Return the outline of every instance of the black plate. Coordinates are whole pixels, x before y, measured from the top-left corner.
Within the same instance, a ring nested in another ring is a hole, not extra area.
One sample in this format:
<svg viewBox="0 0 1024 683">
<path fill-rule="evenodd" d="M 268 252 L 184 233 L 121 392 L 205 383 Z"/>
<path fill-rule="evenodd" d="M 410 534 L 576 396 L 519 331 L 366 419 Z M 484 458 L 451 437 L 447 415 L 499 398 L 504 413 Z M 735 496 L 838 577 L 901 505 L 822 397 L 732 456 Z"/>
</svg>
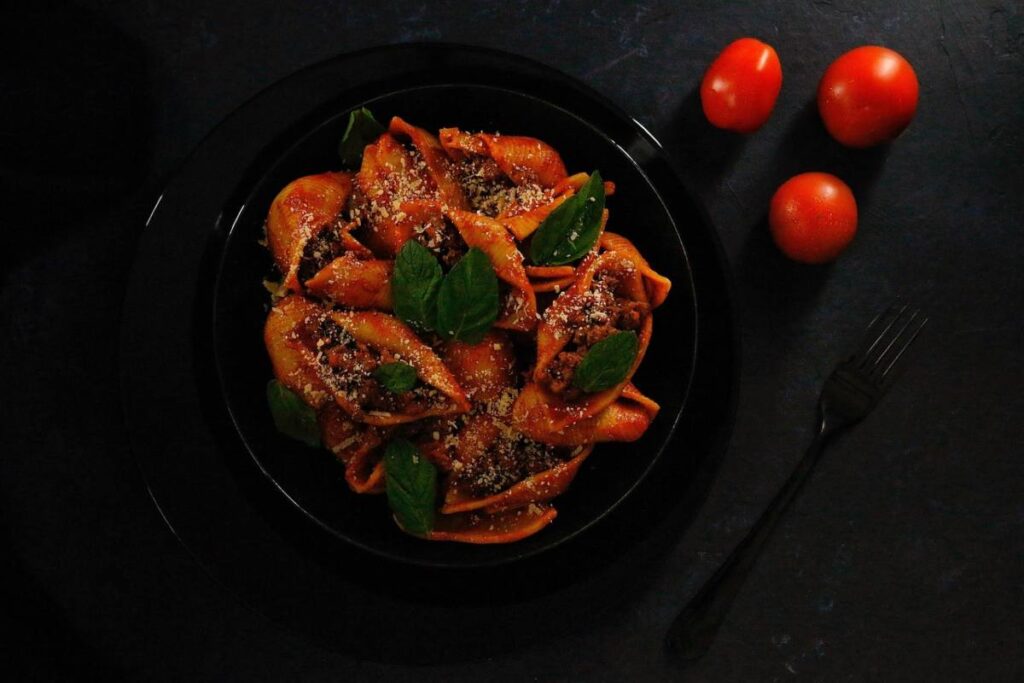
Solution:
<svg viewBox="0 0 1024 683">
<path fill-rule="evenodd" d="M 608 229 L 625 234 L 647 255 L 654 268 L 674 281 L 672 293 L 655 315 L 655 335 L 634 383 L 663 406 L 661 413 L 642 439 L 632 444 L 601 444 L 583 466 L 568 493 L 557 499 L 558 519 L 541 532 L 515 544 L 477 545 L 426 542 L 401 532 L 392 521 L 384 498 L 352 495 L 344 484 L 342 467 L 325 451 L 314 451 L 274 432 L 263 389 L 271 373 L 260 330 L 266 317 L 268 295 L 260 282 L 272 271 L 267 250 L 259 244 L 267 209 L 280 188 L 296 177 L 338 168 L 336 149 L 351 107 L 347 102 L 299 135 L 274 142 L 286 151 L 273 159 L 262 158 L 242 176 L 259 178 L 238 188 L 244 200 L 224 243 L 216 279 L 213 318 L 214 349 L 225 400 L 242 439 L 264 473 L 302 512 L 339 538 L 393 559 L 443 566 L 493 564 L 532 555 L 571 538 L 612 510 L 640 481 L 667 446 L 683 408 L 692 373 L 696 338 L 696 312 L 689 265 L 673 219 L 655 184 L 640 165 L 658 154 L 652 142 L 633 126 L 602 130 L 589 123 L 585 106 L 572 113 L 547 99 L 489 85 L 444 83 L 397 89 L 355 104 L 368 107 L 385 121 L 395 114 L 432 131 L 447 126 L 536 136 L 555 146 L 571 171 L 600 169 L 603 177 L 616 182 L 616 193 L 608 200 L 611 213 Z M 662 182 L 664 192 L 678 191 Z M 693 224 L 692 214 L 679 217 Z"/>
<path fill-rule="evenodd" d="M 220 125 L 184 164 L 158 200 L 143 235 L 125 304 L 121 347 L 124 406 L 133 448 L 154 499 L 172 530 L 212 574 L 279 617 L 310 623 L 333 603 L 311 587 L 327 581 L 359 582 L 391 571 L 336 538 L 340 535 L 388 557 L 431 565 L 468 566 L 502 562 L 555 546 L 606 515 L 606 519 L 573 543 L 516 565 L 515 576 L 532 580 L 530 591 L 550 590 L 550 565 L 584 552 L 588 562 L 553 581 L 571 581 L 619 555 L 664 520 L 686 521 L 701 500 L 731 425 L 737 373 L 735 331 L 720 248 L 706 218 L 692 202 L 653 137 L 606 100 L 563 74 L 524 59 L 484 49 L 439 45 L 405 45 L 345 55 L 297 73 L 259 94 Z M 636 382 L 665 406 L 645 440 L 629 446 L 602 446 L 558 505 L 559 518 L 542 533 L 522 543 L 486 548 L 420 542 L 393 529 L 382 500 L 349 494 L 328 455 L 282 440 L 271 430 L 262 394 L 269 370 L 258 332 L 266 299 L 259 280 L 268 271 L 268 258 L 255 241 L 272 193 L 294 176 L 333 167 L 339 115 L 367 101 L 382 116 L 399 113 L 428 128 L 446 124 L 531 133 L 554 143 L 573 170 L 599 168 L 620 187 L 611 203 L 613 227 L 629 236 L 676 285 L 667 305 L 657 313 L 654 343 Z M 665 455 L 626 505 L 607 515 L 646 474 L 664 450 Z M 360 591 L 358 604 L 370 609 L 374 601 Z M 326 631 L 345 626 L 325 616 Z M 305 511 L 285 501 L 281 488 Z M 281 487 L 269 485 L 265 472 Z"/>
</svg>

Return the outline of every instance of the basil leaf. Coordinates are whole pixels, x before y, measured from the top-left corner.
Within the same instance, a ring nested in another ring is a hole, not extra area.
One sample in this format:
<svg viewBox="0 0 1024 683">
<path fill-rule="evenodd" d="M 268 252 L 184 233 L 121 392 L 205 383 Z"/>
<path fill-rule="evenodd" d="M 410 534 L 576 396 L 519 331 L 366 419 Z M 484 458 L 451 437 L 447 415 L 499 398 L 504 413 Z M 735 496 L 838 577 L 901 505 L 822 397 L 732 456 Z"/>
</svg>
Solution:
<svg viewBox="0 0 1024 683">
<path fill-rule="evenodd" d="M 433 526 L 435 510 L 437 471 L 434 465 L 409 441 L 402 439 L 394 439 L 389 443 L 384 456 L 386 479 L 386 491 L 389 504 L 401 527 L 409 533 L 421 535 L 431 530 Z"/>
<path fill-rule="evenodd" d="M 320 431 L 315 411 L 309 406 L 297 395 L 275 379 L 270 381 L 267 386 L 267 398 L 274 424 L 279 432 L 302 442 L 311 447 L 316 447 L 320 445 Z"/>
<path fill-rule="evenodd" d="M 639 342 L 636 333 L 632 331 L 621 331 L 612 334 L 592 345 L 577 367 L 573 377 L 573 385 L 585 392 L 593 393 L 614 387 L 625 379 L 637 354 Z"/>
<path fill-rule="evenodd" d="M 530 258 L 537 265 L 563 265 L 580 259 L 592 248 L 598 239 L 605 202 L 604 184 L 599 172 L 595 170 L 577 193 L 558 206 L 547 216 L 534 233 L 530 245 Z"/>
<path fill-rule="evenodd" d="M 440 265 L 432 253 L 417 242 L 409 240 L 403 246 L 397 255 L 391 282 L 391 289 L 394 311 L 399 318 L 408 323 L 423 330 L 433 330 L 437 298 L 443 275 Z"/>
<path fill-rule="evenodd" d="M 473 247 L 460 259 L 446 276 L 439 289 L 437 303 L 436 329 L 445 336 L 472 344 L 480 342 L 497 318 L 499 306 L 498 283 L 494 269 L 487 255 L 482 250 Z"/>
<path fill-rule="evenodd" d="M 380 365 L 373 372 L 373 377 L 392 393 L 399 393 L 411 390 L 415 386 L 417 379 L 417 373 L 414 367 L 404 362 L 393 362 Z"/>
<path fill-rule="evenodd" d="M 365 147 L 371 143 L 385 131 L 385 127 L 379 123 L 368 109 L 362 107 L 349 113 L 348 122 L 338 149 L 338 152 L 344 167 L 356 167 L 360 165 Z"/>
</svg>

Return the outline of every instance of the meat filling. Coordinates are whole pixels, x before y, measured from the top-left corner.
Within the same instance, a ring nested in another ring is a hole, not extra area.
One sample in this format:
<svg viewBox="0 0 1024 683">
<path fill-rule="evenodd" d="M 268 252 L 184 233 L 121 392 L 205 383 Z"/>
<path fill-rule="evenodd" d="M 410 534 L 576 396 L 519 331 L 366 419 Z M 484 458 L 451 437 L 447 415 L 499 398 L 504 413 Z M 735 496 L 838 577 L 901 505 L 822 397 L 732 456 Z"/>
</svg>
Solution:
<svg viewBox="0 0 1024 683">
<path fill-rule="evenodd" d="M 532 475 L 545 471 L 566 460 L 568 451 L 534 441 L 520 434 L 501 434 L 492 441 L 470 451 L 459 449 L 461 458 L 453 463 L 452 473 L 456 482 L 475 496 L 493 495 Z"/>
<path fill-rule="evenodd" d="M 459 182 L 467 196 L 471 210 L 492 218 L 502 215 L 515 215 L 552 201 L 553 197 L 551 192 L 533 183 L 522 185 L 516 185 L 502 173 L 492 158 L 470 156 L 463 160 L 458 167 Z"/>
<path fill-rule="evenodd" d="M 455 227 L 445 220 L 439 213 L 420 225 L 413 228 L 413 239 L 429 250 L 433 252 L 444 268 L 449 269 L 466 253 L 467 247 Z"/>
<path fill-rule="evenodd" d="M 372 347 L 356 339 L 329 318 L 324 318 L 306 327 L 307 343 L 311 341 L 325 382 L 335 391 L 364 411 L 377 411 L 398 413 L 415 416 L 444 404 L 447 400 L 443 393 L 431 386 L 419 383 L 410 390 L 402 392 L 391 392 L 376 380 L 372 373 L 381 365 L 402 360 L 389 350 Z"/>
<path fill-rule="evenodd" d="M 570 339 L 547 367 L 543 382 L 549 390 L 571 401 L 579 398 L 581 391 L 571 385 L 575 370 L 591 346 L 615 332 L 640 329 L 644 319 L 650 312 L 649 304 L 616 296 L 615 292 L 620 281 L 614 273 L 603 273 L 595 277 L 591 287 L 557 324 Z"/>
<path fill-rule="evenodd" d="M 325 266 L 344 252 L 338 225 L 326 225 L 310 238 L 303 247 L 297 272 L 298 280 L 303 283 L 312 278 Z"/>
</svg>

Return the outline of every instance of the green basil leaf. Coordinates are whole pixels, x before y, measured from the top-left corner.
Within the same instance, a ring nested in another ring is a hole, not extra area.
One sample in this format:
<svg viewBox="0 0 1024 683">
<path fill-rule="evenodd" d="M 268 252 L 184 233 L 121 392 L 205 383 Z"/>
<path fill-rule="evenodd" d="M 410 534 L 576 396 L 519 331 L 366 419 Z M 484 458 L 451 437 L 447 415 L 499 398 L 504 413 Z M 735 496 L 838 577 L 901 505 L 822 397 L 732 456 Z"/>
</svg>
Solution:
<svg viewBox="0 0 1024 683">
<path fill-rule="evenodd" d="M 480 342 L 497 318 L 499 306 L 498 281 L 492 265 L 487 255 L 478 248 L 471 248 L 455 265 L 444 279 L 438 291 L 436 329 L 445 336 L 472 344 Z"/>
<path fill-rule="evenodd" d="M 386 491 L 389 504 L 401 527 L 409 533 L 421 535 L 431 530 L 434 522 L 437 478 L 437 469 L 409 440 L 395 439 L 388 444 L 384 457 L 386 480 Z"/>
<path fill-rule="evenodd" d="M 430 251 L 417 242 L 409 240 L 402 247 L 397 255 L 391 282 L 392 299 L 395 313 L 402 320 L 422 330 L 433 330 L 438 293 L 443 276 L 440 264 Z"/>
<path fill-rule="evenodd" d="M 373 372 L 373 377 L 392 393 L 400 393 L 411 390 L 415 386 L 417 379 L 417 373 L 414 367 L 404 362 L 393 362 L 380 365 Z"/>
<path fill-rule="evenodd" d="M 349 113 L 348 122 L 338 149 L 339 155 L 344 166 L 354 168 L 360 165 L 365 147 L 371 143 L 385 131 L 385 127 L 379 123 L 368 109 L 362 107 Z"/>
<path fill-rule="evenodd" d="M 639 342 L 636 333 L 632 331 L 621 331 L 612 334 L 592 345 L 577 367 L 573 377 L 573 385 L 586 392 L 591 393 L 605 390 L 615 386 L 625 379 L 637 354 Z"/>
<path fill-rule="evenodd" d="M 547 216 L 534 233 L 530 245 L 530 258 L 537 265 L 563 265 L 580 259 L 590 251 L 598 239 L 605 202 L 604 184 L 599 172 L 595 170 L 576 194 L 562 203 Z"/>
<path fill-rule="evenodd" d="M 320 431 L 315 411 L 297 395 L 275 379 L 270 381 L 267 386 L 267 399 L 275 426 L 279 432 L 300 441 L 312 447 L 320 446 Z"/>
</svg>

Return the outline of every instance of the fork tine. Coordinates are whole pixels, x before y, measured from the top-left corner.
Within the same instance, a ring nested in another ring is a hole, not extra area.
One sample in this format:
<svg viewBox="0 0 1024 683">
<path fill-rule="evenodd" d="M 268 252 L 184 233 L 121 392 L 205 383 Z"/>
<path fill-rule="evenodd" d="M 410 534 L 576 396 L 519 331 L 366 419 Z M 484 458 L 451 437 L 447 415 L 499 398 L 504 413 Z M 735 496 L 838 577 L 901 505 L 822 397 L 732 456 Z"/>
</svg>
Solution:
<svg viewBox="0 0 1024 683">
<path fill-rule="evenodd" d="M 888 318 L 896 308 L 896 304 L 893 304 L 887 309 L 874 317 L 866 328 L 860 340 L 860 345 L 853 355 L 860 360 L 867 351 L 870 343 L 878 337 L 873 335 L 881 321 Z"/>
<path fill-rule="evenodd" d="M 882 372 L 881 377 L 884 380 L 889 373 L 905 353 L 915 341 L 928 322 L 929 318 L 924 318 L 919 322 L 914 331 Z"/>
<path fill-rule="evenodd" d="M 886 320 L 896 307 L 895 303 L 884 313 L 875 319 L 869 327 L 866 333 L 862 347 L 855 356 L 857 360 L 857 366 L 862 369 L 866 368 L 871 358 L 876 347 L 885 338 L 889 331 L 906 311 L 908 305 L 902 305 L 885 327 L 877 335 L 872 338 L 870 334 L 872 328 L 882 321 Z"/>
<path fill-rule="evenodd" d="M 869 374 L 874 374 L 897 342 L 910 326 L 920 313 L 919 309 L 914 309 L 902 325 L 885 346 L 880 353 L 878 353 L 869 370 Z"/>
</svg>

